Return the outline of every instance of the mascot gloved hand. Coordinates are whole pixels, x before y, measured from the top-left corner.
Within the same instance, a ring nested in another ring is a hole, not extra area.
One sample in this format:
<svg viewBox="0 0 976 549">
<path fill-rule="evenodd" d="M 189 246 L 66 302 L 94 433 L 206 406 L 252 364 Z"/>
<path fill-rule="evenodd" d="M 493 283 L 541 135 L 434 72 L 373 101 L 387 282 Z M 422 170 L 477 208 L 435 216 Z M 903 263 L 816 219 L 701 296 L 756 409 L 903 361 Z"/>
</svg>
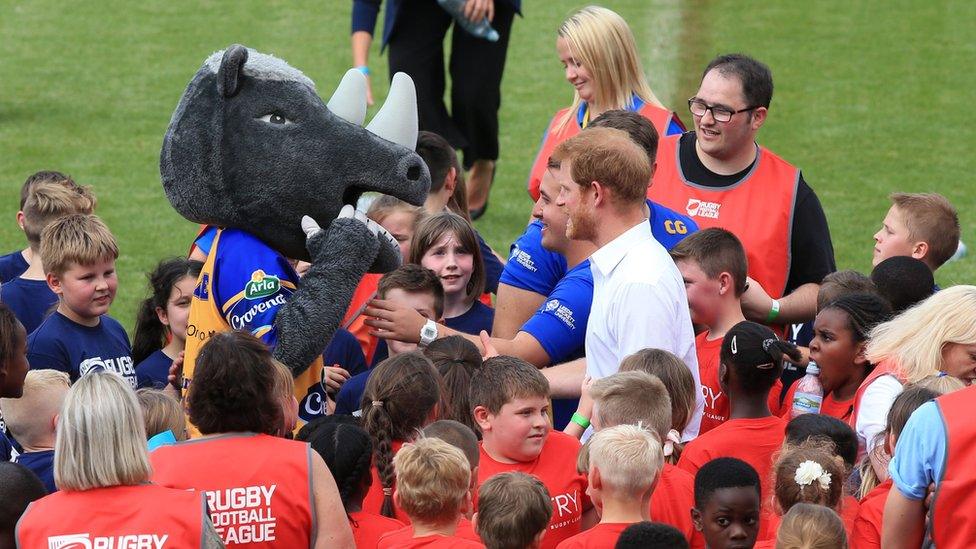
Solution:
<svg viewBox="0 0 976 549">
<path fill-rule="evenodd" d="M 416 96 L 412 81 L 404 74 L 395 75 L 385 104 L 366 128 L 361 127 L 366 115 L 366 80 L 357 70 L 348 71 L 327 105 L 317 94 L 312 80 L 280 59 L 235 44 L 207 59 L 185 90 L 164 137 L 160 165 L 163 188 L 173 207 L 188 220 L 218 228 L 192 299 L 184 364 L 184 389 L 192 382 L 195 361 L 202 346 L 215 332 L 233 329 L 251 332 L 273 347 L 275 357 L 293 371 L 301 419 L 308 421 L 325 412 L 321 356 L 344 315 L 357 284 L 366 272 L 388 272 L 401 263 L 398 245 L 387 232 L 354 209 L 359 197 L 368 190 L 388 194 L 418 206 L 423 204 L 431 183 L 427 167 L 414 151 L 417 135 Z M 311 266 L 303 278 L 299 278 L 287 258 L 309 261 Z"/>
</svg>

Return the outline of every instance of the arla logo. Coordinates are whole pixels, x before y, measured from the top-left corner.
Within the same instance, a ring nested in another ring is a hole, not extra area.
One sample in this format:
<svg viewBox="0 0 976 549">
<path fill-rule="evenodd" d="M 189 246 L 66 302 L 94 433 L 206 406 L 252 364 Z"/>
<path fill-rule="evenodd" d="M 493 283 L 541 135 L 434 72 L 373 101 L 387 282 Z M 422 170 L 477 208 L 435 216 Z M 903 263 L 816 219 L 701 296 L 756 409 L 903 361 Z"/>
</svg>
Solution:
<svg viewBox="0 0 976 549">
<path fill-rule="evenodd" d="M 262 298 L 276 293 L 280 288 L 280 281 L 278 277 L 266 274 L 264 271 L 259 269 L 253 272 L 251 276 L 251 281 L 246 284 L 244 294 L 245 298 L 250 299 Z"/>
<path fill-rule="evenodd" d="M 137 534 L 103 537 L 99 536 L 93 537 L 88 533 L 48 537 L 48 549 L 163 549 L 169 535 Z"/>
<path fill-rule="evenodd" d="M 716 219 L 719 217 L 719 211 L 722 204 L 704 201 L 694 198 L 690 198 L 687 203 L 686 210 L 689 216 L 696 217 L 694 216 L 700 217 Z"/>
</svg>

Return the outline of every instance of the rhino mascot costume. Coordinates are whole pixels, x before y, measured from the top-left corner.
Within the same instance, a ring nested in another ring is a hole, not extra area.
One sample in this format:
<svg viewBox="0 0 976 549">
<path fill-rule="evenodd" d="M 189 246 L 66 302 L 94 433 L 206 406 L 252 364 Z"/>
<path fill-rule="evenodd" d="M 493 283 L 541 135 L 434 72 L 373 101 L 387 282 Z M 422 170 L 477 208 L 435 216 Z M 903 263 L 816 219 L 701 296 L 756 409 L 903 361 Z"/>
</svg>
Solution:
<svg viewBox="0 0 976 549">
<path fill-rule="evenodd" d="M 416 95 L 411 79 L 401 73 L 394 78 L 386 103 L 366 128 L 362 127 L 366 112 L 365 79 L 357 70 L 347 72 L 328 105 L 317 95 L 313 81 L 280 59 L 235 44 L 207 59 L 188 85 L 172 117 L 162 145 L 160 168 L 163 187 L 171 204 L 185 219 L 216 228 L 191 304 L 185 355 L 183 388 L 189 387 L 200 348 L 214 333 L 232 329 L 251 332 L 273 347 L 274 356 L 292 370 L 301 418 L 306 421 L 325 413 L 321 356 L 346 311 L 356 286 L 365 272 L 387 272 L 400 264 L 399 247 L 387 232 L 353 208 L 364 191 L 386 193 L 418 206 L 424 203 L 431 181 L 426 165 L 414 151 L 417 135 Z M 309 261 L 312 265 L 300 280 L 288 258 Z"/>
</svg>

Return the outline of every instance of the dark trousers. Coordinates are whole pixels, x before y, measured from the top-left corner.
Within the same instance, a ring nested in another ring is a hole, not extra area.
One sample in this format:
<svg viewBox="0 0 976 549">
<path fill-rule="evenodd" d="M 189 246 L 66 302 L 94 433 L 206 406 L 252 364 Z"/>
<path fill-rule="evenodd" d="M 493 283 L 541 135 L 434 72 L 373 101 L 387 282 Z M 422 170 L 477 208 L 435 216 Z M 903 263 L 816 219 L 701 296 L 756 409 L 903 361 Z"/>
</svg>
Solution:
<svg viewBox="0 0 976 549">
<path fill-rule="evenodd" d="M 405 72 L 413 78 L 417 91 L 420 129 L 438 133 L 463 152 L 464 167 L 469 169 L 475 160 L 496 160 L 499 154 L 498 133 L 498 111 L 501 101 L 500 89 L 510 32 L 515 13 L 513 7 L 504 0 L 496 0 L 492 25 L 500 34 L 499 40 L 494 43 L 475 37 L 453 23 L 453 18 L 437 5 L 436 0 L 403 0 L 388 44 L 390 78 L 397 72 Z M 449 70 L 452 83 L 451 96 L 452 113 L 448 113 L 444 100 L 446 81 L 443 44 L 447 31 L 453 26 Z"/>
</svg>

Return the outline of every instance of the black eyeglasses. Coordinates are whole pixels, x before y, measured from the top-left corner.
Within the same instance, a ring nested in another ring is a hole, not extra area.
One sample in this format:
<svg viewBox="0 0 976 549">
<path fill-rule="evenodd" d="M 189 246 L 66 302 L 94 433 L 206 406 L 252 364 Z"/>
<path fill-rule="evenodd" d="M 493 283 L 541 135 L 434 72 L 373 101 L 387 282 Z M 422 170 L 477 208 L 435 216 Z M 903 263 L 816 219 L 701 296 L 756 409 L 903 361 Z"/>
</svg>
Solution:
<svg viewBox="0 0 976 549">
<path fill-rule="evenodd" d="M 695 116 L 702 117 L 710 110 L 715 121 L 722 123 L 726 123 L 730 121 L 735 114 L 751 111 L 760 107 L 755 106 L 733 111 L 725 107 L 715 105 L 711 106 L 704 102 L 696 98 L 692 98 L 688 100 L 689 111 Z"/>
</svg>

